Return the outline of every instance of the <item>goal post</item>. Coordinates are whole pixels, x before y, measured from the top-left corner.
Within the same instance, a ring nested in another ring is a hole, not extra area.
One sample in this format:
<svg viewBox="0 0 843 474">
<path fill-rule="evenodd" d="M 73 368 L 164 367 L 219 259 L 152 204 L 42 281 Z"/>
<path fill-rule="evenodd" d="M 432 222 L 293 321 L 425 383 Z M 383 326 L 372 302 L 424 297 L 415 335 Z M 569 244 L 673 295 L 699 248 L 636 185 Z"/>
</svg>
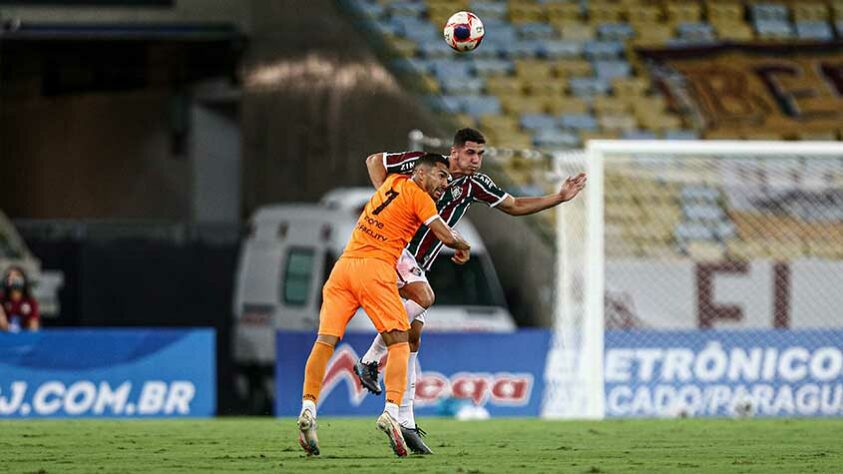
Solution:
<svg viewBox="0 0 843 474">
<path fill-rule="evenodd" d="M 546 390 L 541 413 L 544 417 L 597 419 L 607 416 L 725 415 L 732 413 L 738 400 L 753 400 L 761 415 L 815 414 L 798 411 L 798 400 L 789 406 L 785 396 L 824 390 L 810 375 L 836 366 L 838 354 L 823 344 L 839 339 L 837 346 L 843 345 L 843 315 L 839 315 L 843 275 L 843 145 L 839 142 L 664 141 L 591 140 L 583 152 L 558 152 L 554 158 L 555 175 L 562 179 L 583 171 L 589 174 L 586 194 L 557 208 L 557 282 L 554 336 L 546 367 Z M 759 349 L 758 367 L 774 367 L 762 375 L 743 356 Z M 703 358 L 716 353 L 726 355 L 707 366 Z M 792 381 L 794 372 L 808 378 Z M 783 387 L 793 391 L 777 398 Z M 777 358 L 769 363 L 767 355 L 775 353 Z"/>
</svg>

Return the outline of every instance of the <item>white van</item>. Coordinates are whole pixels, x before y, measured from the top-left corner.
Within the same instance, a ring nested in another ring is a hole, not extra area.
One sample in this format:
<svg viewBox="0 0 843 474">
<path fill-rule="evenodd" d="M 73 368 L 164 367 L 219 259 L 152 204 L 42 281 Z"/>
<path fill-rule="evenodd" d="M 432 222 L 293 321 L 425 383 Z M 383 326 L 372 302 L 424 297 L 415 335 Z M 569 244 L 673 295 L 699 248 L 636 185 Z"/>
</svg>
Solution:
<svg viewBox="0 0 843 474">
<path fill-rule="evenodd" d="M 289 204 L 265 206 L 257 210 L 251 218 L 249 235 L 242 243 L 238 260 L 233 307 L 234 321 L 234 359 L 241 374 L 250 373 L 250 387 L 266 384 L 253 379 L 260 373 L 262 378 L 271 377 L 275 361 L 274 337 L 276 329 L 317 330 L 322 287 L 336 260 L 343 251 L 362 209 L 373 193 L 372 188 L 341 188 L 328 193 L 319 204 Z M 478 233 L 466 218 L 456 227 L 472 246 L 471 259 L 462 267 L 450 261 L 451 249 L 445 248 L 427 276 L 436 294 L 436 302 L 426 316 L 425 331 L 514 331 L 514 321 L 506 306 L 501 286 L 489 256 Z M 376 331 L 368 318 L 361 309 L 350 322 L 348 331 Z"/>
</svg>

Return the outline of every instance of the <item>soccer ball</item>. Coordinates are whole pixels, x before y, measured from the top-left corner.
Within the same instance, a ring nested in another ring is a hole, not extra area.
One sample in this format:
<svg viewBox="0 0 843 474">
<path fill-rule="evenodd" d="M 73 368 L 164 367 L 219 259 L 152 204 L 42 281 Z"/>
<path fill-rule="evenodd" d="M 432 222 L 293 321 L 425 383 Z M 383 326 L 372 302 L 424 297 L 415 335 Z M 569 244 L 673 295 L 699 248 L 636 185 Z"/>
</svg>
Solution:
<svg viewBox="0 0 843 474">
<path fill-rule="evenodd" d="M 472 51 L 480 45 L 485 33 L 484 27 L 480 19 L 473 13 L 464 11 L 460 11 L 451 16 L 448 20 L 444 28 L 444 38 L 446 42 L 450 47 L 459 52 L 465 52 Z"/>
</svg>

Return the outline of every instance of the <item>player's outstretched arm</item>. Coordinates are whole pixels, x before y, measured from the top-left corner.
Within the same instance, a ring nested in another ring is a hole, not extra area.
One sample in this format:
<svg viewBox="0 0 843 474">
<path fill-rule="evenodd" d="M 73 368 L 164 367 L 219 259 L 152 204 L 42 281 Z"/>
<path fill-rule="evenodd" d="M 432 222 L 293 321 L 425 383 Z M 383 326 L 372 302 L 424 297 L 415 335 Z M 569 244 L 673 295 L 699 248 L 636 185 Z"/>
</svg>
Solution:
<svg viewBox="0 0 843 474">
<path fill-rule="evenodd" d="M 369 156 L 366 160 L 366 164 L 368 173 L 373 186 L 377 189 L 383 184 L 387 176 L 387 171 L 384 165 L 384 153 L 378 153 Z"/>
<path fill-rule="evenodd" d="M 507 196 L 496 208 L 510 215 L 517 216 L 521 216 L 536 213 L 555 206 L 573 199 L 586 185 L 587 177 L 585 173 L 580 173 L 579 175 L 568 177 L 561 187 L 559 192 L 554 194 L 538 197 L 517 197 Z"/>
<path fill-rule="evenodd" d="M 444 245 L 457 250 L 470 250 L 470 246 L 460 234 L 448 226 L 440 217 L 427 224 L 429 228 L 434 234 Z"/>
</svg>

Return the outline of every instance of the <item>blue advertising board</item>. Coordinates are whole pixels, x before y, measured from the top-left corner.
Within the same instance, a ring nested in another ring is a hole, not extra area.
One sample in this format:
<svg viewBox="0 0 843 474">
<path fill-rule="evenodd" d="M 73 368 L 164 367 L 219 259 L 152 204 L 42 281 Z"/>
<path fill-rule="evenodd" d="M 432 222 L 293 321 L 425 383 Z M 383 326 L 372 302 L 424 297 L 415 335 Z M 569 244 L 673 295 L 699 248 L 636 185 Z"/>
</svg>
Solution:
<svg viewBox="0 0 843 474">
<path fill-rule="evenodd" d="M 831 330 L 645 331 L 607 331 L 605 335 L 605 375 L 606 417 L 709 416 L 838 416 L 843 414 L 843 330 Z"/>
<path fill-rule="evenodd" d="M 458 403 L 466 403 L 484 407 L 491 416 L 535 416 L 539 414 L 544 388 L 544 371 L 550 339 L 550 331 L 529 329 L 511 333 L 426 333 L 419 353 L 415 403 L 416 413 L 420 416 L 442 414 L 446 407 Z M 374 333 L 350 333 L 338 344 L 327 368 L 319 403 L 320 415 L 352 416 L 357 415 L 375 416 L 383 410 L 384 397 L 371 395 L 361 387 L 353 371 L 353 363 L 369 348 Z M 316 337 L 315 333 L 279 331 L 276 338 L 277 363 L 276 368 L 276 416 L 297 416 L 300 409 L 305 363 Z"/>
<path fill-rule="evenodd" d="M 215 354 L 215 332 L 211 329 L 184 330 L 166 329 L 93 329 L 89 330 L 55 329 L 32 333 L 0 334 L 0 417 L 201 417 L 214 415 L 216 409 Z"/>
</svg>

